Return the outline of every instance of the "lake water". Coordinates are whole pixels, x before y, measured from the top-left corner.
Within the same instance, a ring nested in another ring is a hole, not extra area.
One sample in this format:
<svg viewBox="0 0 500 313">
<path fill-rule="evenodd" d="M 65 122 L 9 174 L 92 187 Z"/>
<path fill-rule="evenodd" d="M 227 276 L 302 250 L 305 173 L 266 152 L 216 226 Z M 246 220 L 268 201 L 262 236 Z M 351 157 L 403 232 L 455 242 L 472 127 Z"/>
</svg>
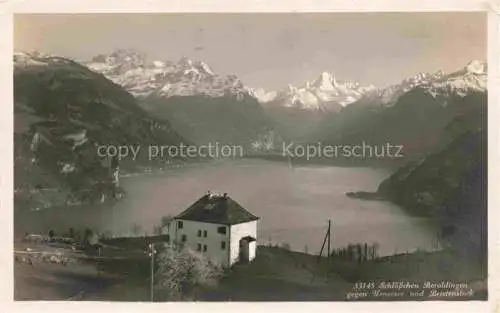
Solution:
<svg viewBox="0 0 500 313">
<path fill-rule="evenodd" d="M 34 227 L 42 231 L 48 227 L 84 227 L 121 234 L 140 231 L 152 234 L 153 226 L 159 224 L 162 216 L 178 214 L 209 190 L 215 192 L 225 192 L 249 211 L 261 218 L 258 230 L 258 243 L 287 243 L 295 250 L 313 253 L 319 253 L 327 228 L 328 220 L 332 219 L 332 247 L 340 247 L 352 243 L 379 243 L 379 254 L 385 255 L 418 249 L 432 249 L 435 232 L 430 227 L 425 219 L 409 216 L 399 207 L 388 202 L 352 199 L 345 196 L 347 191 L 375 191 L 380 182 L 389 176 L 390 172 L 382 169 L 314 166 L 289 167 L 288 163 L 259 160 L 238 160 L 234 161 L 217 161 L 170 170 L 162 174 L 134 176 L 121 179 L 121 184 L 128 194 L 125 198 L 111 207 L 98 205 L 93 206 L 59 209 L 31 212 L 16 224 L 16 229 L 33 231 Z"/>
</svg>

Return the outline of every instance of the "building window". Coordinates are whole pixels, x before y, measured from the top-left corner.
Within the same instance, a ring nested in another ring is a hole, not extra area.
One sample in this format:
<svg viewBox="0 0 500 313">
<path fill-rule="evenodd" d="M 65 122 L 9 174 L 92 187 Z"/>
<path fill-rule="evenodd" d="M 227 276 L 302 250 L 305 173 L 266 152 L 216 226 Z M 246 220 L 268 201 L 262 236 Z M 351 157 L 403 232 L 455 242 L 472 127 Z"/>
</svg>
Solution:
<svg viewBox="0 0 500 313">
<path fill-rule="evenodd" d="M 217 232 L 220 234 L 226 234 L 226 230 L 227 231 L 225 226 L 220 226 L 222 227 L 218 227 Z"/>
<path fill-rule="evenodd" d="M 187 238 L 187 237 L 184 233 L 181 237 L 181 241 L 184 242 L 186 242 Z"/>
<path fill-rule="evenodd" d="M 166 242 L 169 243 L 170 243 L 170 235 L 167 234 L 165 237 Z"/>
<path fill-rule="evenodd" d="M 204 245 L 203 248 L 203 252 L 206 252 L 207 250 L 207 245 Z"/>
<path fill-rule="evenodd" d="M 202 247 L 200 243 L 198 243 L 197 246 L 197 251 L 201 251 L 201 247 Z"/>
<path fill-rule="evenodd" d="M 207 237 L 207 230 L 204 230 L 203 235 L 203 237 Z"/>
<path fill-rule="evenodd" d="M 183 222 L 182 221 L 178 221 L 178 229 L 183 229 Z"/>
<path fill-rule="evenodd" d="M 200 230 L 198 230 L 197 235 L 198 237 L 202 237 L 201 236 L 202 231 Z"/>
<path fill-rule="evenodd" d="M 221 243 L 221 249 L 224 250 L 226 249 L 226 243 L 227 242 L 223 241 Z"/>
</svg>

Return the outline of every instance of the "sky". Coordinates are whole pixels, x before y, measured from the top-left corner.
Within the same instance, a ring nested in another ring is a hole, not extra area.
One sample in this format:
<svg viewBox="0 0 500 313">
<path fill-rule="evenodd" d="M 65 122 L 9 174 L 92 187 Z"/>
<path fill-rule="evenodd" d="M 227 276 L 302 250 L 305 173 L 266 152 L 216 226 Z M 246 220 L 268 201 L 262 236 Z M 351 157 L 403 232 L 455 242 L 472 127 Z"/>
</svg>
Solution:
<svg viewBox="0 0 500 313">
<path fill-rule="evenodd" d="M 184 56 L 205 62 L 218 74 L 235 74 L 248 86 L 273 90 L 285 88 L 289 84 L 299 86 L 317 77 L 323 72 L 332 72 L 340 80 L 357 81 L 364 85 L 372 84 L 381 87 L 396 83 L 419 72 L 452 71 L 460 69 L 473 59 L 486 60 L 487 48 L 487 13 L 440 13 L 287 13 L 195 14 L 150 14 L 146 13 L 94 14 L 16 14 L 14 20 L 14 50 L 29 51 L 35 50 L 86 61 L 98 54 L 109 53 L 116 49 L 134 49 L 145 53 L 152 59 L 177 61 Z"/>
</svg>

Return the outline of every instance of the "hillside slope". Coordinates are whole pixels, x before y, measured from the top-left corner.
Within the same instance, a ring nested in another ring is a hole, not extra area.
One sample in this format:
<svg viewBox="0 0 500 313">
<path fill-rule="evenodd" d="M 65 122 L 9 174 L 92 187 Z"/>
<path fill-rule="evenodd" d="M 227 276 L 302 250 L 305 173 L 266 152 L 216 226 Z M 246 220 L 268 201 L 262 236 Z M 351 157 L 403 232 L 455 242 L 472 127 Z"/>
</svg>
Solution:
<svg viewBox="0 0 500 313">
<path fill-rule="evenodd" d="M 260 104 L 253 97 L 245 96 L 239 99 L 235 96 L 227 95 L 222 97 L 199 96 L 175 96 L 167 98 L 159 97 L 150 97 L 142 100 L 144 108 L 156 116 L 170 120 L 174 129 L 196 144 L 219 143 L 241 145 L 247 148 L 263 134 L 269 132 L 272 128 L 268 118 Z"/>
<path fill-rule="evenodd" d="M 15 53 L 14 58 L 14 99 L 15 197 L 16 203 L 35 208 L 59 204 L 77 203 L 116 197 L 120 193 L 116 179 L 118 166 L 147 161 L 147 155 L 141 153 L 138 160 L 133 160 L 129 157 L 119 163 L 116 159 L 100 157 L 97 153 L 97 147 L 101 145 L 126 146 L 141 146 L 145 151 L 148 144 L 172 144 L 182 142 L 183 138 L 173 131 L 168 123 L 152 117 L 137 105 L 135 98 L 119 86 L 100 75 L 75 62 L 64 58 Z"/>
<path fill-rule="evenodd" d="M 456 120 L 446 129 L 457 137 L 447 146 L 437 153 L 431 154 L 417 162 L 413 162 L 399 169 L 379 186 L 378 193 L 384 197 L 400 205 L 413 214 L 431 217 L 441 228 L 441 238 L 454 246 L 484 258 L 487 250 L 487 145 L 486 125 L 486 111 L 484 114 L 472 115 Z"/>
</svg>

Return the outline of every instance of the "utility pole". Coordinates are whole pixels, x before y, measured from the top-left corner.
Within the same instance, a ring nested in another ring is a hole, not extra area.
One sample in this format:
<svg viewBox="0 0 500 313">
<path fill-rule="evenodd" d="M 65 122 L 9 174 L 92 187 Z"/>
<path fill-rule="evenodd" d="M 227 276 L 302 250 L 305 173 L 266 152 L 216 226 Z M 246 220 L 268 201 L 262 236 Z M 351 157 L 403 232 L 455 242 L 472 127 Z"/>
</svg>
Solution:
<svg viewBox="0 0 500 313">
<path fill-rule="evenodd" d="M 100 275 L 101 269 L 101 246 L 98 246 L 98 253 L 97 264 L 97 268 L 98 278 L 99 286 L 101 286 L 101 282 L 102 283 L 100 278 L 101 274 Z"/>
<path fill-rule="evenodd" d="M 98 263 L 97 261 L 98 267 L 98 277 L 100 277 L 100 272 L 101 256 L 101 248 L 99 245 L 98 250 Z"/>
<path fill-rule="evenodd" d="M 327 237 L 329 240 L 329 236 L 330 228 L 328 228 L 323 241 L 318 257 L 317 262 L 318 265 L 321 258 L 325 245 L 327 241 Z M 328 242 L 328 252 L 330 248 L 330 245 Z"/>
<path fill-rule="evenodd" d="M 331 235 L 330 233 L 331 239 L 332 244 L 334 239 L 334 235 L 333 228 L 334 220 L 332 220 L 331 223 Z M 334 250 L 333 246 L 332 245 L 332 256 L 334 252 L 333 250 Z"/>
<path fill-rule="evenodd" d="M 329 218 L 328 223 L 328 244 L 327 248 L 328 254 L 328 260 L 330 264 L 331 256 L 331 221 Z"/>
<path fill-rule="evenodd" d="M 330 258 L 331 250 L 331 242 L 330 244 L 331 238 L 331 221 L 329 218 L 328 223 L 328 228 L 323 241 L 317 260 L 317 264 L 318 266 L 322 256 L 322 254 L 328 239 L 327 249 L 328 255 L 327 254 L 328 261 L 330 264 L 331 256 Z M 312 283 L 314 280 L 314 276 L 313 274 L 311 281 Z"/>
<path fill-rule="evenodd" d="M 156 253 L 156 251 L 153 243 L 150 243 L 149 246 L 149 255 L 151 258 L 151 275 L 150 282 L 151 280 L 150 293 L 150 301 L 153 302 L 154 300 L 154 257 Z"/>
</svg>

